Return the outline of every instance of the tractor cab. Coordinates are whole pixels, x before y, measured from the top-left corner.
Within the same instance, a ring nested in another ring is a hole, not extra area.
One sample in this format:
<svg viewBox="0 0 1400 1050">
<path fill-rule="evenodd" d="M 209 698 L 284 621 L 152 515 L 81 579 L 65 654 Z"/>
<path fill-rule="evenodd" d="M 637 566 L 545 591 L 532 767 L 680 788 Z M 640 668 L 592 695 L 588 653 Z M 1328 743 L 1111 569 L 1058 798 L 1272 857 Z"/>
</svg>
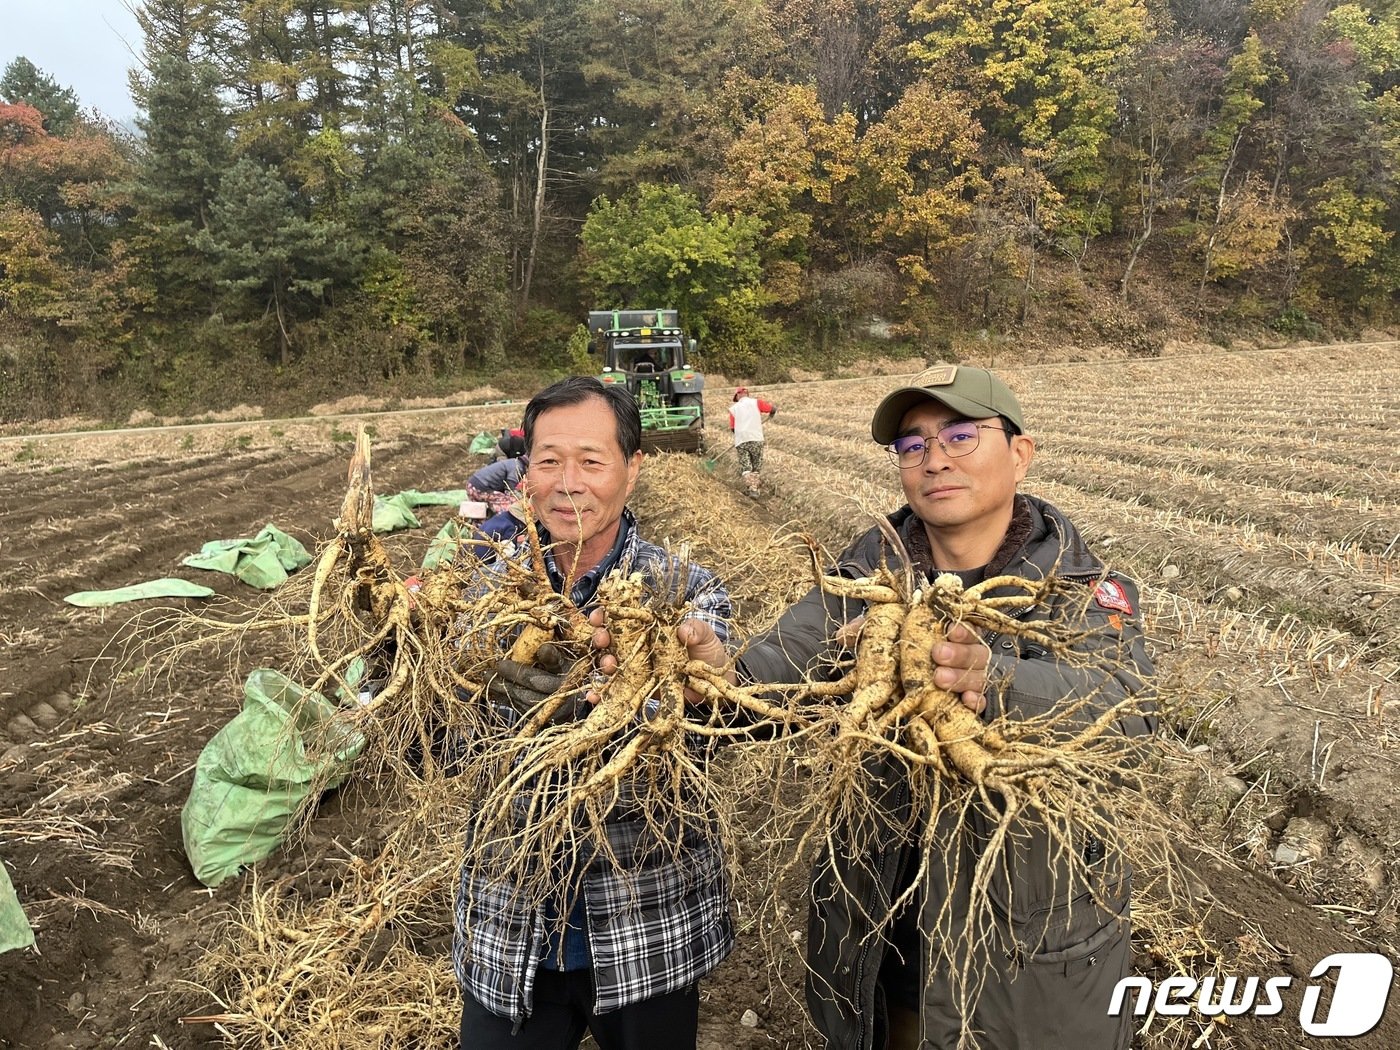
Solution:
<svg viewBox="0 0 1400 1050">
<path fill-rule="evenodd" d="M 668 374 L 682 364 L 679 344 L 663 342 L 654 342 L 648 341 L 633 343 L 618 342 L 614 344 L 616 355 L 615 368 L 632 376 L 650 376 Z"/>
<path fill-rule="evenodd" d="M 623 384 L 636 400 L 643 420 L 643 447 L 652 450 L 675 450 L 698 451 L 703 447 L 703 376 L 688 365 L 688 356 L 695 351 L 696 341 L 686 337 L 675 309 L 593 311 L 589 312 L 590 351 L 602 357 L 600 380 L 606 384 Z"/>
</svg>

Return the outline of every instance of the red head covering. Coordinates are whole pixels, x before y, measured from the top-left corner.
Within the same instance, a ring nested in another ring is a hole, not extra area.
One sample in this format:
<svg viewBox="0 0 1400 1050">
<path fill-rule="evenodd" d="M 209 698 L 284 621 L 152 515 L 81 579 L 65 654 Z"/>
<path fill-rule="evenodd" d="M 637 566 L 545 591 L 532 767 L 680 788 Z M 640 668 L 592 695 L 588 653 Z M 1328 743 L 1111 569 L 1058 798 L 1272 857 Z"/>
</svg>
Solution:
<svg viewBox="0 0 1400 1050">
<path fill-rule="evenodd" d="M 748 392 L 746 387 L 740 386 L 735 392 L 732 400 L 736 402 L 743 397 L 747 396 Z"/>
</svg>

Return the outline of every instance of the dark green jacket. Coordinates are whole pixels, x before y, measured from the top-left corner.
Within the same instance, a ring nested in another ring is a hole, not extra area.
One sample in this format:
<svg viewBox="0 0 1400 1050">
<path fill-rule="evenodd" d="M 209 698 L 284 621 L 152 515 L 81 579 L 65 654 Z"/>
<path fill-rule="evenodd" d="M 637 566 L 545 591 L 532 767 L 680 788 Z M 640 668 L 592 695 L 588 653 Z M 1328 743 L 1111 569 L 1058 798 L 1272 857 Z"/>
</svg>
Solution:
<svg viewBox="0 0 1400 1050">
<path fill-rule="evenodd" d="M 1117 856 L 1106 857 L 1091 868 L 1094 887 L 1071 875 L 1064 862 L 1053 863 L 1050 837 L 1022 822 L 1022 831 L 997 867 L 990 890 L 995 917 L 980 928 L 986 977 L 968 1027 L 985 1050 L 1114 1050 L 1127 1045 L 1129 1017 L 1108 1018 L 1110 994 L 1130 963 L 1128 912 L 1131 873 Z M 1071 666 L 1031 643 L 995 635 L 985 638 L 992 650 L 987 717 L 1029 718 L 1081 697 L 1089 700 L 1072 717 L 1086 724 L 1130 694 L 1143 694 L 1152 670 L 1140 628 L 1137 587 L 1128 579 L 1106 571 L 1068 520 L 1053 505 L 1018 495 L 1017 517 L 1028 538 L 995 571 L 1033 579 L 1049 572 L 1085 584 L 1082 593 L 1052 599 L 1033 613 L 1070 622 L 1084 632 L 1075 650 L 1090 659 Z M 822 855 L 814 868 L 809 906 L 807 999 L 812 1018 L 831 1050 L 883 1050 L 884 992 L 877 982 L 887 943 L 872 927 L 918 865 L 918 851 L 898 829 L 910 827 L 910 789 L 904 765 L 885 757 L 866 767 L 885 819 L 877 827 L 841 831 L 848 846 Z M 829 673 L 838 653 L 828 641 L 838 627 L 864 612 L 863 604 L 832 597 L 815 588 L 743 652 L 742 670 L 752 681 L 782 683 Z M 961 820 L 945 812 L 934 829 L 918 924 L 926 946 L 966 932 L 968 883 L 992 824 L 975 806 Z M 960 995 L 944 964 L 926 951 L 921 1009 L 924 1047 L 954 1050 L 964 1027 Z M 852 578 L 870 575 L 883 558 L 897 564 L 878 529 L 871 529 L 843 552 L 834 571 Z M 907 506 L 889 518 L 908 548 L 920 523 Z M 1124 717 L 1117 727 L 1127 737 L 1155 732 L 1155 717 Z"/>
</svg>

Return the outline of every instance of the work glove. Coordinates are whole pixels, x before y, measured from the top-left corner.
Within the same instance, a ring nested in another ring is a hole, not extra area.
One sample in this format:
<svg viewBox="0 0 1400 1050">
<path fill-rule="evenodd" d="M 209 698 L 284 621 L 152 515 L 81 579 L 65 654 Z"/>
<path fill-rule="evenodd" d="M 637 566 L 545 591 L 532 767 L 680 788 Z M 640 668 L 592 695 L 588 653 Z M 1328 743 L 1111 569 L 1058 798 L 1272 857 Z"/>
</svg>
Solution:
<svg viewBox="0 0 1400 1050">
<path fill-rule="evenodd" d="M 514 723 L 532 714 L 539 705 L 561 689 L 573 668 L 566 654 L 553 644 L 547 643 L 540 648 L 535 665 L 525 664 L 505 658 L 498 661 L 486 685 L 487 697 L 500 713 Z M 565 723 L 580 717 L 589 707 L 585 699 L 587 685 L 574 691 L 550 717 L 549 724 Z"/>
</svg>

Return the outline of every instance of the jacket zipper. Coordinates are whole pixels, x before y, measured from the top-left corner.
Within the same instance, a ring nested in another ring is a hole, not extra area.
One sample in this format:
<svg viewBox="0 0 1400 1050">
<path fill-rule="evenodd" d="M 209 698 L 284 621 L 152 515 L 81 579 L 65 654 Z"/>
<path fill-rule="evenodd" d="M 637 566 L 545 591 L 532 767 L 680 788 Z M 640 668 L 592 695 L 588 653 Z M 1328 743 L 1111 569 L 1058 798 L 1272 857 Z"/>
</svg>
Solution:
<svg viewBox="0 0 1400 1050">
<path fill-rule="evenodd" d="M 856 962 L 855 970 L 857 1003 L 862 998 L 865 966 L 874 940 L 873 936 L 867 939 Z M 873 912 L 876 897 L 885 884 L 891 856 L 890 851 L 884 851 L 879 873 L 880 881 L 876 883 L 869 898 L 865 903 L 864 913 L 868 915 Z M 857 1013 L 858 1024 L 856 1046 L 863 1050 L 867 1050 L 865 1017 L 868 1011 L 858 1008 Z M 900 784 L 900 803 L 908 803 L 910 799 L 907 782 Z"/>
<path fill-rule="evenodd" d="M 1002 637 L 1002 633 L 993 631 L 986 636 L 984 640 L 989 649 L 993 648 L 996 642 Z M 1010 614 L 1012 618 L 1020 620 L 1025 618 L 1032 608 L 1024 608 L 1019 610 L 1015 610 Z"/>
<path fill-rule="evenodd" d="M 1088 584 L 1103 578 L 1112 578 L 1115 574 L 1111 572 L 1105 577 L 1102 573 L 1069 575 L 1060 578 L 1075 583 Z M 985 637 L 984 641 L 990 647 L 1003 636 L 1000 632 L 992 632 Z M 1016 619 L 1024 619 L 1032 611 L 1031 607 L 1013 611 L 1010 615 Z"/>
</svg>

